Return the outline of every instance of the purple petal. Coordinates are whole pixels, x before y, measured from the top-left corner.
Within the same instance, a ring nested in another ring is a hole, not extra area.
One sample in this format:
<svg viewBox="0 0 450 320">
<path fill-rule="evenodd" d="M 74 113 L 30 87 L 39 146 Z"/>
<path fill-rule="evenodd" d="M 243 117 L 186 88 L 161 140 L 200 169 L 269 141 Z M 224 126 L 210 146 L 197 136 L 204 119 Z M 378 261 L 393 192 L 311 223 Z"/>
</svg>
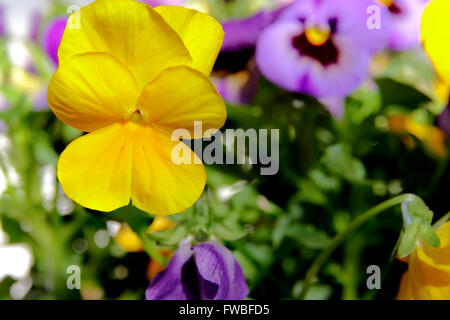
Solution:
<svg viewBox="0 0 450 320">
<path fill-rule="evenodd" d="M 10 107 L 10 105 L 7 99 L 0 93 L 0 111 L 5 111 L 9 109 Z"/>
<path fill-rule="evenodd" d="M 324 98 L 320 99 L 320 101 L 326 108 L 331 114 L 334 118 L 338 119 L 342 119 L 344 115 L 345 107 L 345 98 L 335 98 L 331 97 L 329 98 Z"/>
<path fill-rule="evenodd" d="M 225 34 L 224 42 L 214 68 L 214 72 L 212 79 L 223 99 L 229 103 L 240 104 L 250 104 L 256 93 L 260 75 L 254 61 L 254 56 L 255 46 L 260 35 L 263 30 L 277 19 L 288 6 L 286 6 L 292 0 L 276 3 L 285 5 L 273 11 L 262 11 L 248 18 L 231 20 L 222 23 Z"/>
<path fill-rule="evenodd" d="M 439 127 L 446 133 L 449 138 L 450 136 L 450 105 L 447 105 L 447 106 L 442 113 L 438 116 L 437 121 Z"/>
<path fill-rule="evenodd" d="M 306 25 L 322 25 L 328 23 L 330 19 L 335 19 L 338 21 L 337 32 L 351 38 L 371 53 L 375 53 L 385 48 L 387 44 L 390 31 L 390 23 L 389 14 L 387 8 L 372 0 L 303 0 L 297 1 L 293 4 L 281 14 L 278 20 L 287 20 L 296 21 L 303 19 Z M 372 29 L 368 28 L 368 20 L 371 15 L 368 12 L 368 8 L 375 5 L 380 9 L 380 29 Z"/>
<path fill-rule="evenodd" d="M 42 17 L 40 12 L 34 12 L 31 18 L 31 26 L 30 33 L 29 37 L 32 42 L 37 42 L 38 39 L 40 26 L 42 21 Z"/>
<path fill-rule="evenodd" d="M 43 43 L 42 45 L 44 50 L 57 67 L 58 63 L 58 49 L 66 26 L 68 17 L 58 17 L 51 21 L 44 32 L 43 39 Z"/>
<path fill-rule="evenodd" d="M 247 297 L 249 292 L 242 270 L 230 251 L 223 246 L 217 243 L 203 243 L 194 247 L 195 259 L 199 274 L 203 281 L 200 285 L 201 287 L 201 299 L 227 300 L 241 300 Z M 217 285 L 214 288 L 213 284 Z"/>
<path fill-rule="evenodd" d="M 43 88 L 45 89 L 39 91 L 35 93 L 31 96 L 32 102 L 33 102 L 34 110 L 38 112 L 41 111 L 48 109 L 47 94 L 47 88 Z"/>
<path fill-rule="evenodd" d="M 146 300 L 188 300 L 191 295 L 185 293 L 182 281 L 183 268 L 193 255 L 193 252 L 188 242 L 183 242 L 180 246 L 164 271 L 160 273 L 155 277 L 146 291 Z"/>
<path fill-rule="evenodd" d="M 407 50 L 416 48 L 420 46 L 420 36 L 421 18 L 424 10 L 429 0 L 395 0 L 390 8 L 391 32 L 389 40 L 389 47 L 394 50 Z"/>
<path fill-rule="evenodd" d="M 355 89 L 367 78 L 369 63 L 372 54 L 386 46 L 389 33 L 389 21 L 386 7 L 377 4 L 372 0 L 304 0 L 296 2 L 282 12 L 277 21 L 264 30 L 258 40 L 256 48 L 256 58 L 257 64 L 263 75 L 274 83 L 290 91 L 304 93 L 320 98 L 329 97 L 338 98 L 348 95 Z M 314 27 L 321 28 L 330 28 L 330 38 L 322 45 L 311 44 L 305 35 L 306 29 Z M 367 9 L 374 4 L 379 9 L 381 25 L 379 29 L 372 29 L 368 27 L 368 22 L 371 12 Z"/>
<path fill-rule="evenodd" d="M 6 33 L 6 31 L 4 9 L 1 5 L 0 8 L 0 37 L 4 36 Z"/>
<path fill-rule="evenodd" d="M 254 47 L 259 36 L 263 29 L 272 23 L 276 16 L 272 12 L 262 11 L 257 14 L 246 19 L 232 20 L 227 21 L 222 24 L 225 33 L 224 40 L 221 51 L 236 51 L 240 49 Z"/>
<path fill-rule="evenodd" d="M 367 78 L 370 54 L 357 43 L 350 38 L 339 34 L 333 37 L 334 44 L 338 51 L 339 56 L 337 62 L 324 66 L 317 60 L 300 52 L 293 45 L 293 39 L 304 32 L 304 28 L 300 21 L 285 20 L 276 23 L 266 29 L 261 36 L 257 46 L 256 55 L 257 64 L 263 75 L 274 83 L 290 91 L 308 94 L 319 98 L 326 97 L 342 97 L 349 94 L 355 89 Z"/>
<path fill-rule="evenodd" d="M 0 133 L 1 133 L 7 130 L 7 126 L 5 122 L 1 120 L 0 121 Z"/>
<path fill-rule="evenodd" d="M 250 104 L 256 94 L 260 78 L 260 71 L 255 67 L 251 67 L 247 70 L 244 70 L 237 73 L 231 73 L 226 75 L 218 76 L 214 74 L 210 77 L 222 97 L 226 102 L 234 104 Z"/>
</svg>

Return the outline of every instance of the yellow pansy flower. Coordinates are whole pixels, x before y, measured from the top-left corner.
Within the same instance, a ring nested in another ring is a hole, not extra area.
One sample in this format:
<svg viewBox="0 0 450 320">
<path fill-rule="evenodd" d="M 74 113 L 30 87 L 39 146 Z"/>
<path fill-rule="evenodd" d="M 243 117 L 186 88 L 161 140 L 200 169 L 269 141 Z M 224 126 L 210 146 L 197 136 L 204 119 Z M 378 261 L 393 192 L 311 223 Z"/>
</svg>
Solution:
<svg viewBox="0 0 450 320">
<path fill-rule="evenodd" d="M 410 255 L 408 269 L 402 277 L 399 292 L 397 298 L 401 300 L 446 300 L 450 299 L 450 221 L 440 227 L 437 231 L 441 243 L 437 249 L 430 246 L 423 241 L 418 245 Z"/>
<path fill-rule="evenodd" d="M 446 0 L 434 0 L 429 3 L 422 16 L 422 28 L 421 32 L 423 45 L 427 53 L 434 65 L 440 77 L 448 84 L 450 84 L 450 60 L 448 57 L 448 53 L 450 49 L 450 26 L 448 22 L 448 13 L 450 10 L 450 1 Z"/>
<path fill-rule="evenodd" d="M 108 212 L 131 203 L 142 210 L 153 214 L 164 215 L 181 212 L 192 205 L 200 196 L 205 185 L 206 177 L 205 169 L 198 159 L 192 160 L 192 164 L 175 164 L 171 158 L 172 151 L 180 142 L 171 140 L 172 131 L 181 128 L 189 130 L 194 138 L 194 121 L 202 121 L 203 130 L 222 128 L 226 117 L 226 109 L 223 101 L 208 77 L 219 52 L 224 36 L 223 29 L 217 21 L 207 15 L 191 9 L 172 6 L 162 6 L 154 9 L 147 5 L 133 0 L 97 0 L 71 16 L 68 25 L 64 33 L 58 53 L 60 64 L 48 87 L 48 101 L 52 110 L 60 120 L 78 129 L 89 133 L 71 143 L 61 155 L 58 164 L 58 177 L 67 196 L 87 208 Z M 197 156 L 184 144 L 182 150 L 184 154 L 190 154 L 192 159 Z"/>
</svg>

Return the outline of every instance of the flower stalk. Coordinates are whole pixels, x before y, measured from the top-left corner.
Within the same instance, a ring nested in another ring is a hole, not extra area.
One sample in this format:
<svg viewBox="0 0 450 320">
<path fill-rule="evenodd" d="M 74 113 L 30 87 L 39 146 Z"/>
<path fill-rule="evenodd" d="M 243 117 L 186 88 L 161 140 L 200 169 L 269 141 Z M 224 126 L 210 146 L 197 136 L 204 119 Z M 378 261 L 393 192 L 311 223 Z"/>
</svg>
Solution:
<svg viewBox="0 0 450 320">
<path fill-rule="evenodd" d="M 323 265 L 335 250 L 337 248 L 342 244 L 344 240 L 361 226 L 369 220 L 374 217 L 390 208 L 405 202 L 410 202 L 416 200 L 421 200 L 419 197 L 413 194 L 403 194 L 378 204 L 357 217 L 345 230 L 336 235 L 329 245 L 318 256 L 308 270 L 306 276 L 302 291 L 299 298 L 302 300 L 305 298 L 308 291 L 315 280 L 318 273 Z"/>
</svg>

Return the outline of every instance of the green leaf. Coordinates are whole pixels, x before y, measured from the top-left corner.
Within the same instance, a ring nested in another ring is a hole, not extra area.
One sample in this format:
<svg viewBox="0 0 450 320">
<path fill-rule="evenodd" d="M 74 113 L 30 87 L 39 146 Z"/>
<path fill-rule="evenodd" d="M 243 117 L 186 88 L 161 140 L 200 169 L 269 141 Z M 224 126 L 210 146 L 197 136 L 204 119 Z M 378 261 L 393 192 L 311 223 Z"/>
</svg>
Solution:
<svg viewBox="0 0 450 320">
<path fill-rule="evenodd" d="M 219 238 L 226 241 L 236 241 L 241 239 L 245 237 L 245 236 L 249 233 L 238 226 L 238 225 L 233 228 L 228 227 L 220 223 L 215 223 L 211 228 L 211 232 L 217 236 Z"/>
<path fill-rule="evenodd" d="M 361 181 L 365 178 L 366 174 L 364 165 L 360 160 L 353 157 L 350 151 L 350 147 L 342 144 L 337 144 L 327 148 L 324 155 L 322 159 L 322 163 L 334 174 L 350 181 Z"/>
<path fill-rule="evenodd" d="M 431 100 L 428 96 L 423 93 L 415 88 L 406 84 L 399 82 L 389 78 L 383 78 L 375 80 L 381 90 L 382 101 L 383 108 L 392 105 L 398 105 L 410 108 L 411 109 L 416 109 L 418 105 L 430 102 Z"/>
<path fill-rule="evenodd" d="M 309 249 L 317 250 L 318 249 L 322 249 L 328 246 L 330 242 L 330 239 L 326 233 L 322 231 L 317 229 L 311 225 L 306 225 L 294 224 L 289 227 L 286 231 L 286 235 L 292 239 L 295 240 L 304 246 Z"/>
<path fill-rule="evenodd" d="M 408 256 L 414 248 L 421 230 L 421 221 L 418 219 L 413 219 L 410 225 L 406 228 L 405 233 L 401 241 L 398 252 L 400 258 L 403 258 Z"/>
<path fill-rule="evenodd" d="M 436 231 L 429 225 L 423 225 L 422 228 L 421 237 L 431 246 L 436 248 L 440 246 L 440 240 L 436 233 Z"/>
<path fill-rule="evenodd" d="M 433 213 L 420 198 L 415 198 L 411 201 L 407 202 L 406 210 L 407 212 L 406 213 L 410 218 L 412 221 L 415 217 L 429 224 L 431 224 L 433 217 Z"/>
</svg>

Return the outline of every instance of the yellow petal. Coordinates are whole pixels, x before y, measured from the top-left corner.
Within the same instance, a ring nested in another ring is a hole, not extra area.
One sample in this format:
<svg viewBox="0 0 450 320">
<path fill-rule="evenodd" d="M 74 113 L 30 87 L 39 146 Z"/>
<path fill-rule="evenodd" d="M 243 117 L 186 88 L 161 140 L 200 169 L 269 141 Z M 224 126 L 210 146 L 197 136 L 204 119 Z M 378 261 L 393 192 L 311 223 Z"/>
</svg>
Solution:
<svg viewBox="0 0 450 320">
<path fill-rule="evenodd" d="M 434 248 L 425 243 L 424 243 L 422 247 L 417 250 L 419 258 L 423 261 L 437 269 L 441 270 L 443 275 L 444 273 L 448 279 L 450 285 L 450 222 L 446 222 L 437 230 L 437 234 L 440 240 L 440 245 L 438 248 Z"/>
<path fill-rule="evenodd" d="M 192 9 L 188 9 L 183 7 L 171 6 L 160 6 L 154 9 L 162 15 L 166 21 L 178 34 L 183 40 L 185 45 L 188 49 L 193 60 L 192 67 L 208 75 L 210 74 L 222 45 L 224 37 L 224 32 L 220 24 L 213 18 L 205 14 Z"/>
<path fill-rule="evenodd" d="M 126 119 L 135 109 L 139 95 L 136 82 L 131 72 L 109 54 L 101 53 L 89 53 L 72 57 L 59 67 L 51 79 L 48 90 L 48 102 L 55 115 L 64 122 L 80 130 L 88 132 L 105 127 L 118 120 Z"/>
<path fill-rule="evenodd" d="M 414 294 L 411 287 L 411 281 L 409 277 L 409 273 L 407 270 L 402 276 L 400 284 L 399 291 L 397 297 L 398 300 L 414 300 Z"/>
<path fill-rule="evenodd" d="M 77 139 L 70 144 L 61 155 L 58 164 L 58 178 L 66 195 L 73 200 L 87 208 L 100 211 L 109 212 L 129 204 L 130 200 L 133 143 L 133 139 L 126 127 L 126 123 L 116 123 L 108 127 L 95 131 Z"/>
<path fill-rule="evenodd" d="M 152 223 L 148 228 L 146 232 L 150 234 L 155 232 L 167 230 L 172 228 L 175 226 L 175 222 L 169 218 L 165 216 L 158 216 L 157 218 L 156 216 Z"/>
<path fill-rule="evenodd" d="M 194 137 L 194 121 L 202 121 L 202 125 L 203 131 L 210 129 L 220 129 L 224 124 L 226 117 L 226 107 L 221 97 L 210 80 L 205 75 L 200 72 L 184 66 L 165 69 L 154 81 L 145 87 L 139 100 L 139 105 L 145 119 L 150 122 L 154 123 L 163 130 L 170 134 L 176 129 L 181 128 L 190 130 L 192 138 Z M 195 135 L 197 139 L 204 135 L 201 131 L 199 135 Z"/>
<path fill-rule="evenodd" d="M 433 248 L 425 243 L 423 243 L 414 250 L 410 257 L 409 262 L 408 270 L 402 278 L 399 291 L 397 298 L 403 300 L 407 299 L 416 300 L 446 300 L 450 299 L 450 222 L 446 222 L 437 232 L 441 242 L 439 248 Z"/>
<path fill-rule="evenodd" d="M 140 89 L 164 69 L 173 66 L 186 64 L 190 65 L 192 61 L 188 51 L 180 38 L 175 32 L 154 9 L 147 5 L 133 0 L 98 0 L 72 14 L 67 28 L 64 33 L 58 53 L 60 63 L 64 63 L 70 57 L 77 54 L 89 52 L 108 52 L 133 72 Z"/>
<path fill-rule="evenodd" d="M 144 125 L 138 124 L 132 124 L 135 126 L 134 133 L 134 145 L 132 179 L 132 203 L 141 210 L 158 215 L 167 215 L 181 212 L 193 205 L 202 193 L 206 182 L 206 173 L 202 164 L 195 164 L 193 158 L 197 156 L 185 145 L 178 141 L 171 141 L 171 136 L 159 129 Z M 172 160 L 172 153 L 178 145 L 184 153 L 190 156 L 192 160 L 192 164 L 175 164 Z"/>
<path fill-rule="evenodd" d="M 448 57 L 448 53 L 450 50 L 450 25 L 447 16 L 450 9 L 450 1 L 446 0 L 432 0 L 425 10 L 422 19 L 422 40 L 424 47 L 435 67 L 438 73 L 447 84 L 450 84 L 450 60 Z"/>
<path fill-rule="evenodd" d="M 123 249 L 126 252 L 138 252 L 143 251 L 143 244 L 141 239 L 128 225 L 124 224 L 120 228 L 118 232 L 114 237 L 114 239 L 119 247 Z"/>
</svg>

